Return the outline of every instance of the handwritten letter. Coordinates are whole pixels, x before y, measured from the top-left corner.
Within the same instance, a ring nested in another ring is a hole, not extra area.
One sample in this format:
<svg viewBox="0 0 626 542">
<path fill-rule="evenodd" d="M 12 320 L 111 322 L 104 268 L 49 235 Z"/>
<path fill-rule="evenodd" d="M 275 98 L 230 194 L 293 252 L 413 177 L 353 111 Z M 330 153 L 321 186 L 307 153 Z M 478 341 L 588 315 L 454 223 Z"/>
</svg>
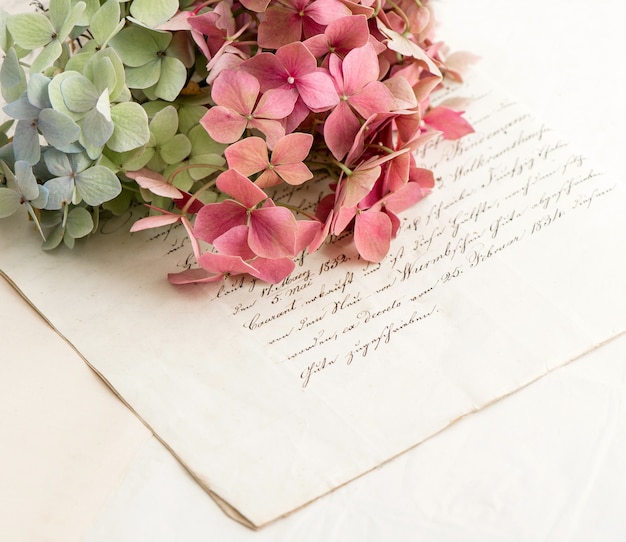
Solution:
<svg viewBox="0 0 626 542">
<path fill-rule="evenodd" d="M 620 187 L 519 106 L 478 80 L 442 93 L 472 97 L 468 114 L 477 132 L 455 143 L 437 139 L 418 152 L 419 164 L 434 169 L 438 183 L 432 194 L 402 216 L 401 230 L 387 258 L 378 265 L 360 261 L 348 237 L 334 239 L 314 255 L 301 255 L 294 273 L 277 286 L 245 277 L 235 277 L 217 285 L 170 286 L 164 276 L 190 265 L 189 248 L 177 227 L 151 234 L 128 236 L 128 224 L 105 223 L 103 234 L 71 253 L 42 254 L 28 228 L 12 224 L 0 232 L 0 268 L 166 443 L 206 488 L 219 496 L 254 525 L 262 525 L 326 493 L 413 446 L 464 415 L 510 393 L 626 330 L 625 312 L 626 290 L 623 286 L 625 228 L 625 198 Z M 305 207 L 319 197 L 314 185 L 308 193 L 302 186 L 276 196 Z"/>
</svg>

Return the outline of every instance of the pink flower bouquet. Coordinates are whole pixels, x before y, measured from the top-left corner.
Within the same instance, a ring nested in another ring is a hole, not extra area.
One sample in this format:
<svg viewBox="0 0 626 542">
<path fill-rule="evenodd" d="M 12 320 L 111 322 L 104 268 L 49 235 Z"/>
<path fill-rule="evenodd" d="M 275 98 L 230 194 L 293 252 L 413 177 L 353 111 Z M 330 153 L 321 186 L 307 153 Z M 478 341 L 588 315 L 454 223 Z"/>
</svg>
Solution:
<svg viewBox="0 0 626 542">
<path fill-rule="evenodd" d="M 181 223 L 188 235 L 199 267 L 169 276 L 173 283 L 217 281 L 228 275 L 247 273 L 264 281 L 279 282 L 293 271 L 298 252 L 317 250 L 329 237 L 352 231 L 355 247 L 362 259 L 375 262 L 384 258 L 401 224 L 397 214 L 419 201 L 435 183 L 432 172 L 419 167 L 413 152 L 435 135 L 455 139 L 473 130 L 459 111 L 443 106 L 431 107 L 429 97 L 447 75 L 459 80 L 459 56 L 444 57 L 445 47 L 433 38 L 433 11 L 426 0 L 238 0 L 88 1 L 51 0 L 49 10 L 2 16 L 1 43 L 5 55 L 0 74 L 5 113 L 17 122 L 3 125 L 1 156 L 0 217 L 11 215 L 23 204 L 40 232 L 46 250 L 96 232 L 101 213 L 122 214 L 138 202 L 150 211 L 132 225 L 131 232 Z M 272 196 L 285 188 L 307 185 L 326 191 L 303 209 Z"/>
</svg>

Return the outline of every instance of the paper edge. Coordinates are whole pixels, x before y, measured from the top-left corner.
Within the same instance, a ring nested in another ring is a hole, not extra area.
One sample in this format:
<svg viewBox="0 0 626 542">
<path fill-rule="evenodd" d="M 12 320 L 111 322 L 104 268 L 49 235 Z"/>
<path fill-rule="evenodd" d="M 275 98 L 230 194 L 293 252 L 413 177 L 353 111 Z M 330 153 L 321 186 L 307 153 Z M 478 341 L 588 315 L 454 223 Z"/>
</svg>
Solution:
<svg viewBox="0 0 626 542">
<path fill-rule="evenodd" d="M 107 385 L 116 396 L 168 451 L 199 485 L 214 501 L 227 516 L 250 529 L 257 530 L 288 516 L 304 508 L 313 502 L 390 462 L 429 440 L 470 415 L 477 413 L 529 386 L 555 371 L 612 342 L 622 336 L 626 335 L 625 329 L 592 346 L 577 355 L 551 367 L 541 374 L 505 393 L 492 399 L 452 420 L 435 432 L 401 451 L 373 466 L 369 469 L 351 478 L 301 505 L 265 522 L 255 523 L 244 515 L 235 507 L 223 499 L 209 487 L 210 486 L 190 468 L 185 463 L 160 435 L 150 426 L 120 394 L 111 383 L 89 361 L 51 322 L 1 268 L 0 275 L 45 322 L 59 337 L 69 345 L 90 369 Z"/>
</svg>

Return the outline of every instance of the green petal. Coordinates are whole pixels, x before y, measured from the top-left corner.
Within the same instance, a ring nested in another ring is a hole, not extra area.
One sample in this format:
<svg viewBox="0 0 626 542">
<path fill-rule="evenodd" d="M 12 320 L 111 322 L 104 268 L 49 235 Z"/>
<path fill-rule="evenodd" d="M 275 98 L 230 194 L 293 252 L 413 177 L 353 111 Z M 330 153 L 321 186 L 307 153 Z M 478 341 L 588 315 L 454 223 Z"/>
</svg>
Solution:
<svg viewBox="0 0 626 542">
<path fill-rule="evenodd" d="M 31 121 L 24 120 L 17 123 L 13 141 L 13 148 L 15 160 L 23 160 L 32 165 L 36 164 L 40 158 L 40 149 L 39 136 L 36 128 L 33 126 Z"/>
<path fill-rule="evenodd" d="M 40 109 L 49 108 L 51 105 L 48 94 L 48 87 L 50 83 L 50 79 L 41 74 L 35 73 L 37 74 L 32 74 L 29 82 L 27 94 L 29 102 Z"/>
<path fill-rule="evenodd" d="M 93 69 L 90 77 L 86 74 L 89 79 L 92 80 L 98 93 L 102 93 L 107 90 L 107 98 L 111 89 L 114 89 L 117 85 L 117 75 L 113 64 L 109 58 L 104 57 L 100 57 L 93 62 Z"/>
<path fill-rule="evenodd" d="M 227 145 L 214 141 L 202 126 L 197 124 L 187 134 L 192 144 L 193 152 L 195 154 L 206 154 L 223 156 L 225 150 Z"/>
<path fill-rule="evenodd" d="M 36 73 L 44 71 L 47 68 L 53 65 L 56 60 L 62 55 L 63 48 L 60 42 L 55 39 L 46 45 L 41 52 L 31 64 L 31 73 Z"/>
<path fill-rule="evenodd" d="M 48 180 L 44 185 L 48 191 L 48 201 L 45 208 L 49 210 L 58 210 L 71 201 L 74 190 L 74 182 L 71 177 L 58 177 Z"/>
<path fill-rule="evenodd" d="M 2 88 L 2 96 L 6 102 L 11 102 L 17 99 L 27 88 L 24 71 L 20 64 L 16 53 L 14 49 L 10 48 L 7 52 L 4 60 L 0 68 L 0 84 Z"/>
<path fill-rule="evenodd" d="M 203 117 L 207 110 L 206 107 L 199 105 L 184 105 L 178 109 L 179 117 L 179 132 L 187 134 L 191 138 L 191 131 L 194 127 L 198 127 L 202 128 L 199 124 L 200 119 Z M 205 129 L 203 129 L 204 133 L 208 135 Z"/>
<path fill-rule="evenodd" d="M 170 19 L 175 14 L 179 7 L 179 0 L 134 0 L 131 5 L 131 14 L 136 18 L 148 26 L 153 28 Z"/>
<path fill-rule="evenodd" d="M 85 0 L 86 6 L 80 17 L 76 23 L 77 26 L 82 26 L 84 27 L 89 26 L 91 19 L 95 14 L 100 7 L 100 0 Z"/>
<path fill-rule="evenodd" d="M 7 31 L 7 22 L 10 16 L 7 12 L 0 8 L 0 49 L 6 52 L 12 47 L 12 40 L 10 35 Z"/>
<path fill-rule="evenodd" d="M 15 191 L 9 188 L 4 187 L 0 187 L 0 218 L 4 218 L 9 216 L 13 214 L 19 208 L 21 199 L 20 195 Z"/>
<path fill-rule="evenodd" d="M 74 172 L 81 172 L 85 170 L 93 164 L 93 161 L 90 157 L 83 153 L 77 153 L 68 155 L 71 166 L 71 170 Z"/>
<path fill-rule="evenodd" d="M 55 149 L 49 149 L 44 154 L 44 159 L 47 169 L 53 176 L 60 177 L 70 177 L 75 171 L 71 164 L 67 154 L 64 153 Z"/>
<path fill-rule="evenodd" d="M 79 53 L 74 54 L 70 57 L 65 65 L 65 71 L 74 71 L 85 75 L 88 79 L 93 80 L 91 76 L 85 72 L 86 66 L 95 53 L 95 49 L 90 45 L 96 43 L 92 41 L 88 41 L 81 49 Z"/>
<path fill-rule="evenodd" d="M 51 250 L 55 248 L 60 244 L 63 239 L 64 233 L 64 229 L 61 223 L 60 225 L 55 226 L 53 230 L 49 232 L 46 239 L 42 244 L 42 250 Z"/>
<path fill-rule="evenodd" d="M 66 247 L 70 249 L 73 249 L 75 245 L 75 241 L 74 238 L 69 235 L 67 231 L 65 231 L 63 237 L 63 241 Z"/>
<path fill-rule="evenodd" d="M 5 113 L 12 118 L 18 120 L 26 120 L 31 122 L 37 118 L 39 114 L 39 108 L 34 105 L 29 101 L 27 96 L 24 94 L 16 100 L 6 105 L 3 109 L 4 113 Z"/>
<path fill-rule="evenodd" d="M 39 197 L 39 187 L 30 165 L 23 161 L 16 161 L 15 166 L 15 179 L 18 189 L 24 197 L 25 199 L 30 201 L 35 200 Z"/>
<path fill-rule="evenodd" d="M 76 141 L 80 134 L 80 126 L 64 113 L 48 108 L 41 111 L 38 120 L 38 126 L 40 131 L 47 143 L 56 148 L 64 147 L 69 143 Z"/>
<path fill-rule="evenodd" d="M 66 79 L 77 76 L 82 76 L 81 74 L 75 71 L 65 71 L 54 76 L 51 81 L 48 87 L 48 97 L 53 108 L 66 114 L 74 120 L 79 120 L 84 115 L 73 112 L 66 106 L 62 91 L 61 90 L 61 86 Z"/>
<path fill-rule="evenodd" d="M 131 67 L 139 67 L 155 59 L 160 50 L 159 44 L 157 43 L 149 30 L 134 26 L 125 29 L 120 32 L 110 40 L 109 45 L 114 48 L 125 65 Z"/>
<path fill-rule="evenodd" d="M 69 10 L 69 14 L 66 15 L 63 19 L 63 23 L 59 30 L 58 34 L 60 39 L 63 40 L 70 34 L 74 27 L 74 26 L 78 24 L 81 18 L 86 6 L 85 2 L 80 1 L 75 3 L 73 7 Z"/>
<path fill-rule="evenodd" d="M 161 75 L 162 58 L 154 58 L 153 60 L 139 67 L 126 67 L 125 74 L 126 83 L 129 88 L 141 89 L 145 89 L 157 84 Z"/>
<path fill-rule="evenodd" d="M 114 126 L 112 121 L 107 119 L 105 116 L 95 109 L 90 111 L 81 122 L 81 142 L 86 141 L 91 147 L 102 149 L 112 135 L 114 130 Z"/>
<path fill-rule="evenodd" d="M 51 0 L 48 12 L 48 16 L 52 25 L 57 31 L 60 30 L 64 23 L 70 12 L 71 5 L 69 0 Z"/>
<path fill-rule="evenodd" d="M 107 0 L 92 17 L 90 23 L 91 31 L 94 39 L 100 46 L 104 46 L 119 29 L 120 17 L 120 9 L 118 0 Z"/>
<path fill-rule="evenodd" d="M 149 141 L 150 134 L 147 115 L 143 108 L 138 104 L 134 102 L 126 102 L 114 105 L 111 110 L 111 115 L 114 125 L 114 131 L 107 145 L 111 150 L 118 152 L 123 152 L 135 149 L 144 145 Z"/>
<path fill-rule="evenodd" d="M 172 106 L 168 106 L 155 114 L 150 124 L 150 130 L 154 137 L 156 145 L 161 145 L 165 143 L 177 133 L 178 129 L 178 115 L 176 109 Z"/>
<path fill-rule="evenodd" d="M 97 90 L 91 81 L 85 77 L 78 74 L 63 80 L 60 86 L 60 91 L 63 96 L 64 103 L 69 110 L 75 113 L 86 113 L 95 107 L 99 97 Z"/>
<path fill-rule="evenodd" d="M 174 164 L 182 161 L 188 156 L 191 150 L 191 144 L 188 138 L 182 134 L 176 134 L 176 135 L 160 147 L 160 154 L 162 159 L 168 164 Z"/>
<path fill-rule="evenodd" d="M 110 170 L 103 166 L 94 166 L 84 171 L 76 176 L 76 186 L 78 194 L 88 205 L 97 206 L 116 197 L 121 191 L 121 183 L 115 174 Z"/>
<path fill-rule="evenodd" d="M 125 87 L 125 75 L 124 66 L 118 54 L 111 48 L 106 48 L 95 53 L 86 64 L 82 73 L 89 79 L 94 82 L 98 92 L 102 92 L 106 88 L 108 88 L 110 101 L 115 101 L 119 99 Z"/>
<path fill-rule="evenodd" d="M 66 233 L 73 238 L 81 238 L 91 233 L 93 226 L 93 220 L 91 215 L 84 207 L 74 207 L 68 214 L 66 225 Z"/>
<path fill-rule="evenodd" d="M 158 97 L 168 101 L 174 101 L 184 86 L 187 78 L 187 70 L 181 61 L 175 58 L 166 56 L 161 58 L 161 72 L 160 77 L 155 89 L 155 93 Z"/>
<path fill-rule="evenodd" d="M 31 13 L 27 14 L 19 14 L 10 16 L 7 22 L 7 26 L 13 38 L 17 44 L 26 49 L 31 50 L 42 47 L 51 42 L 56 34 L 55 30 L 51 23 L 46 16 L 40 13 Z"/>
<path fill-rule="evenodd" d="M 222 156 L 215 154 L 201 154 L 193 157 L 189 162 L 190 164 L 197 165 L 207 165 L 207 168 L 193 168 L 189 170 L 189 174 L 192 179 L 199 180 L 209 175 L 224 166 L 225 160 Z"/>
<path fill-rule="evenodd" d="M 103 208 L 107 210 L 112 212 L 114 215 L 119 216 L 123 214 L 129 207 L 132 202 L 132 198 L 133 194 L 129 190 L 124 190 L 115 198 L 107 202 L 103 203 Z"/>
</svg>

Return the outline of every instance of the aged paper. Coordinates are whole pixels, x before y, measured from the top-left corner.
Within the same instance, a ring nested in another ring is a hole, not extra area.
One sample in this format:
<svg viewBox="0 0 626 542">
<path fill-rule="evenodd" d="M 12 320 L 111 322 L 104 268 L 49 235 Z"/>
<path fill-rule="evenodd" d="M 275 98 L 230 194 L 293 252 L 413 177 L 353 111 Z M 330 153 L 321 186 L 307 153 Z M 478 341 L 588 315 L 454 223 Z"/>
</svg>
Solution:
<svg viewBox="0 0 626 542">
<path fill-rule="evenodd" d="M 386 260 L 376 266 L 359 260 L 349 238 L 337 239 L 314 255 L 300 257 L 296 271 L 280 285 L 266 285 L 248 278 L 235 278 L 218 285 L 170 286 L 163 277 L 188 265 L 190 252 L 178 228 L 130 236 L 128 220 L 112 221 L 103 225 L 103 233 L 75 250 L 43 254 L 27 222 L 3 223 L 0 232 L 0 268 L 155 432 L 204 487 L 243 521 L 257 527 L 284 515 L 423 441 L 463 416 L 509 394 L 626 330 L 626 290 L 623 279 L 626 199 L 621 188 L 520 107 L 475 77 L 468 84 L 445 92 L 473 98 L 467 113 L 478 132 L 458 142 L 434 141 L 419 154 L 420 164 L 434 168 L 439 182 L 435 192 L 403 216 L 403 227 Z M 282 197 L 302 205 L 303 192 L 298 188 Z"/>
</svg>

